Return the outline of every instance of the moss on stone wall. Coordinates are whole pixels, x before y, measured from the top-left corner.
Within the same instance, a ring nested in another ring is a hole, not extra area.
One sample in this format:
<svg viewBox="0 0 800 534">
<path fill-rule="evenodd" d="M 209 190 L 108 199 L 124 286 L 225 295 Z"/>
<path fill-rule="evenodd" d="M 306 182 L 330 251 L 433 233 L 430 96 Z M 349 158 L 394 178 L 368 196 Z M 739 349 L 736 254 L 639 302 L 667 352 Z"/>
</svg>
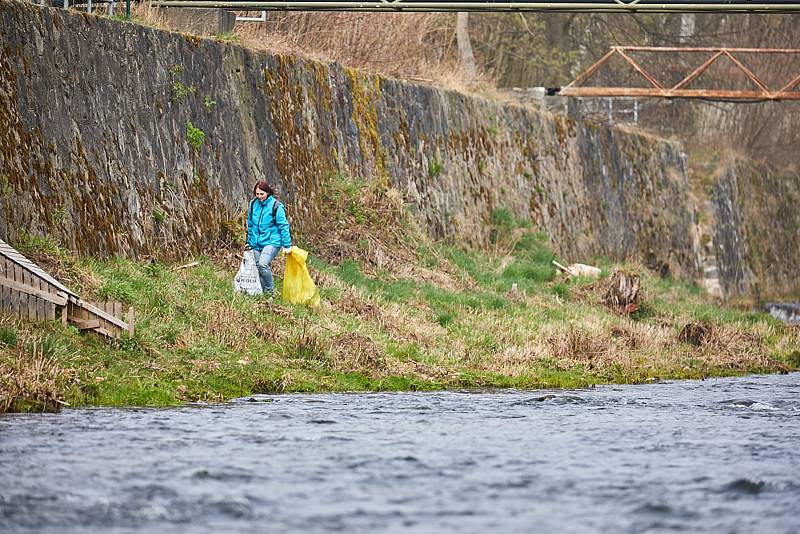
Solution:
<svg viewBox="0 0 800 534">
<path fill-rule="evenodd" d="M 216 245 L 245 207 L 254 180 L 264 178 L 276 185 L 297 229 L 329 223 L 319 203 L 325 178 L 335 174 L 384 179 L 403 194 L 405 201 L 433 237 L 480 245 L 487 242 L 491 214 L 500 208 L 547 231 L 556 250 L 573 261 L 589 261 L 595 255 L 651 258 L 655 264 L 669 264 L 673 273 L 692 277 L 697 270 L 692 237 L 693 208 L 680 179 L 686 180 L 682 160 L 670 144 L 565 118 L 320 63 L 244 50 L 235 46 L 96 18 L 1 0 L 0 73 L 2 173 L 12 193 L 1 221 L 0 236 L 13 238 L 17 232 L 48 233 L 82 254 L 154 254 L 168 250 L 181 253 Z M 59 55 L 39 53 L 45 49 L 84 50 L 81 35 L 90 30 L 103 48 Z M 186 142 L 188 122 L 203 132 L 205 142 L 193 151 Z M 176 78 L 169 73 L 178 64 L 182 69 L 179 81 L 188 91 L 181 99 L 172 98 Z M 68 96 L 52 89 L 70 87 Z M 209 108 L 205 96 L 217 104 Z"/>
<path fill-rule="evenodd" d="M 352 103 L 352 110 L 351 119 L 358 129 L 358 141 L 360 152 L 364 162 L 364 166 L 369 169 L 370 163 L 374 161 L 374 169 L 370 174 L 381 176 L 385 171 L 384 153 L 381 148 L 378 130 L 378 118 L 377 107 L 380 97 L 380 75 L 364 73 L 350 68 L 344 68 L 349 84 L 349 93 Z"/>
<path fill-rule="evenodd" d="M 730 300 L 758 304 L 771 300 L 800 300 L 800 278 L 797 274 L 797 266 L 800 261 L 800 209 L 800 176 L 779 175 L 766 166 L 743 162 L 737 162 L 721 175 L 715 186 L 712 197 L 715 214 L 714 243 L 721 282 L 725 295 Z"/>
</svg>

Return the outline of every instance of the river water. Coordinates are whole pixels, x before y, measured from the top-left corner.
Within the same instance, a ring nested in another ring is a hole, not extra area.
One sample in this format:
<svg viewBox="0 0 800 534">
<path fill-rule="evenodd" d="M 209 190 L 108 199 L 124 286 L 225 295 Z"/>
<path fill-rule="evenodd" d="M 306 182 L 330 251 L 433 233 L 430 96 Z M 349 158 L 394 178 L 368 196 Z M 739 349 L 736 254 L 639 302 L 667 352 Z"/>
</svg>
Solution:
<svg viewBox="0 0 800 534">
<path fill-rule="evenodd" d="M 610 386 L 584 390 L 258 396 L 223 405 L 190 406 L 177 409 L 88 409 L 41 415 L 0 416 L 0 532 L 106 533 L 123 532 L 586 532 L 800 533 L 800 373 L 632 386 Z"/>
</svg>

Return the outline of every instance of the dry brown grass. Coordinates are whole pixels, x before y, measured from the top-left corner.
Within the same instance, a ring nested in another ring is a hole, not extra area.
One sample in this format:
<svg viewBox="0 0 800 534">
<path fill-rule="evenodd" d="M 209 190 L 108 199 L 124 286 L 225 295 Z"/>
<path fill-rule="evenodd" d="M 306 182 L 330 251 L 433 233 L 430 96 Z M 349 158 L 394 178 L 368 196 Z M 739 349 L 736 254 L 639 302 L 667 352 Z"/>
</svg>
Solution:
<svg viewBox="0 0 800 534">
<path fill-rule="evenodd" d="M 200 310 L 206 322 L 200 329 L 190 328 L 184 331 L 177 337 L 174 345 L 178 348 L 188 348 L 200 344 L 209 338 L 222 347 L 237 353 L 244 354 L 248 352 L 248 345 L 251 335 L 264 342 L 277 342 L 280 336 L 275 324 L 270 321 L 256 321 L 244 315 L 229 305 L 215 301 L 210 301 Z M 264 304 L 268 307 L 269 303 Z"/>
<path fill-rule="evenodd" d="M 278 340 L 279 336 L 275 323 L 268 321 L 258 322 L 248 318 L 229 306 L 215 302 L 211 302 L 206 310 L 208 314 L 209 320 L 205 328 L 206 332 L 223 345 L 229 347 L 238 352 L 245 352 L 247 348 L 247 340 L 249 336 L 254 334 L 261 341 L 274 342 Z"/>
<path fill-rule="evenodd" d="M 489 368 L 490 370 L 505 371 L 510 369 L 517 370 L 511 374 L 519 374 L 519 369 L 523 368 L 527 369 L 537 362 L 536 361 L 542 358 L 541 349 L 536 345 L 526 345 L 522 346 L 514 345 L 505 346 L 494 358 L 495 367 Z"/>
<path fill-rule="evenodd" d="M 74 258 L 66 256 L 62 253 L 55 253 L 44 247 L 36 247 L 34 251 L 26 251 L 24 244 L 21 248 L 25 256 L 44 271 L 57 280 L 70 290 L 80 294 L 87 294 L 94 295 L 102 285 L 102 281 L 91 269 Z"/>
<path fill-rule="evenodd" d="M 253 393 L 282 393 L 290 390 L 295 383 L 295 379 L 289 371 L 283 371 L 277 379 L 271 379 L 257 378 L 253 385 Z"/>
<path fill-rule="evenodd" d="M 376 181 L 361 183 L 330 184 L 332 188 L 341 187 L 348 190 L 330 192 L 323 200 L 322 210 L 334 223 L 327 225 L 318 225 L 306 231 L 306 239 L 312 244 L 317 255 L 332 264 L 338 264 L 346 259 L 359 261 L 365 270 L 372 272 L 384 270 L 412 269 L 420 262 L 417 250 L 410 245 L 403 232 L 421 235 L 421 231 L 410 220 L 401 194 Z"/>
<path fill-rule="evenodd" d="M 377 303 L 374 299 L 358 289 L 351 287 L 343 292 L 338 300 L 334 301 L 333 305 L 336 310 L 353 315 L 381 330 L 395 340 L 405 342 L 416 342 L 426 346 L 435 336 L 443 336 L 446 332 L 440 325 L 430 322 L 418 316 L 417 310 L 409 305 L 400 305 L 392 303 Z"/>
<path fill-rule="evenodd" d="M 381 327 L 386 334 L 399 341 L 416 343 L 423 348 L 432 346 L 436 344 L 436 340 L 445 338 L 447 331 L 441 325 L 427 320 L 425 310 L 418 310 L 412 311 L 405 306 L 393 303 L 386 305 L 382 308 L 382 320 Z"/>
<path fill-rule="evenodd" d="M 302 359 L 320 368 L 326 367 L 329 359 L 329 355 L 331 347 L 329 339 L 321 332 L 319 327 L 312 325 L 307 321 L 303 320 L 300 331 L 291 339 L 287 339 L 283 341 L 282 346 L 284 355 L 289 358 Z"/>
<path fill-rule="evenodd" d="M 335 308 L 340 311 L 357 316 L 362 320 L 375 323 L 381 323 L 382 314 L 380 306 L 374 302 L 371 298 L 355 288 L 350 287 L 343 292 L 338 300 L 334 302 Z"/>
<path fill-rule="evenodd" d="M 63 401 L 65 386 L 76 377 L 74 371 L 65 369 L 52 358 L 44 355 L 41 346 L 34 345 L 28 353 L 21 345 L 9 350 L 0 350 L 0 413 L 20 410 L 42 412 L 55 412 L 60 410 L 61 406 L 67 404 Z"/>
<path fill-rule="evenodd" d="M 412 81 L 431 84 L 457 91 L 497 99 L 506 98 L 496 88 L 496 83 L 490 74 L 480 71 L 476 79 L 469 79 L 458 66 L 455 33 L 455 15 L 442 13 L 335 13 L 270 12 L 265 22 L 238 22 L 234 29 L 235 43 L 247 48 L 324 62 L 337 62 L 348 67 Z M 135 20 L 149 26 L 167 30 L 176 30 L 166 16 L 164 11 L 143 2 L 132 5 L 132 15 Z"/>
<path fill-rule="evenodd" d="M 382 180 L 375 179 L 356 185 L 357 190 L 331 195 L 323 201 L 325 213 L 335 220 L 335 224 L 314 228 L 306 235 L 318 255 L 330 263 L 337 264 L 346 259 L 358 261 L 365 273 L 373 275 L 380 274 L 382 278 L 415 280 L 427 282 L 440 288 L 453 291 L 474 286 L 474 281 L 463 277 L 456 268 L 443 258 L 438 257 L 435 271 L 422 266 L 421 253 L 412 243 L 427 242 L 426 238 L 417 221 L 406 211 L 405 202 L 401 193 L 385 184 Z"/>
<path fill-rule="evenodd" d="M 458 270 L 443 258 L 437 258 L 436 270 L 422 267 L 421 254 L 414 244 L 427 241 L 417 222 L 408 212 L 401 193 L 377 178 L 367 182 L 343 182 L 334 180 L 326 187 L 327 192 L 322 201 L 322 210 L 333 223 L 305 229 L 304 236 L 309 246 L 317 256 L 336 266 L 346 259 L 358 262 L 365 273 L 387 279 L 410 279 L 428 282 L 443 289 L 455 290 L 473 286 L 474 282 L 458 274 Z"/>
<path fill-rule="evenodd" d="M 570 286 L 570 299 L 588 306 L 602 306 L 603 302 L 602 297 L 605 290 L 604 285 L 599 281 L 595 281 L 590 283 Z M 563 273 L 559 275 L 561 280 L 565 282 L 569 281 L 569 276 Z"/>
<path fill-rule="evenodd" d="M 662 352 L 674 345 L 674 332 L 671 325 L 663 324 L 650 324 L 642 323 L 630 320 L 623 320 L 619 325 L 613 326 L 609 329 L 609 334 L 621 345 L 631 349 L 651 351 L 654 352 Z"/>
<path fill-rule="evenodd" d="M 164 10 L 154 7 L 148 2 L 131 2 L 131 15 L 133 19 L 139 21 L 144 24 L 153 27 L 164 29 L 168 29 L 168 22 Z M 118 5 L 117 8 L 122 7 L 124 15 L 124 5 Z"/>
<path fill-rule="evenodd" d="M 800 346 L 800 325 L 792 325 L 786 327 L 787 335 L 788 338 L 793 338 L 795 344 Z"/>
<path fill-rule="evenodd" d="M 240 265 L 244 245 L 237 244 L 233 239 L 227 242 L 219 242 L 216 246 L 205 248 L 200 255 L 207 257 L 213 264 L 222 268 L 227 272 L 236 272 Z M 237 228 L 238 236 L 246 235 L 246 227 Z M 273 265 L 279 263 L 275 261 Z"/>
<path fill-rule="evenodd" d="M 759 333 L 744 329 L 736 325 L 715 325 L 704 337 L 699 346 L 699 356 L 703 362 L 716 367 L 742 371 L 756 368 L 776 370 L 782 370 L 785 366 L 769 357 L 769 352 L 764 339 Z"/>
<path fill-rule="evenodd" d="M 626 320 L 619 325 L 611 327 L 607 332 L 596 332 L 571 326 L 547 336 L 547 355 L 555 358 L 561 368 L 569 368 L 576 363 L 585 364 L 588 369 L 601 371 L 612 365 L 620 365 L 625 368 L 641 365 L 665 368 L 680 366 L 679 362 L 687 358 L 696 358 L 708 367 L 743 371 L 749 369 L 781 370 L 784 366 L 770 357 L 763 335 L 736 325 L 713 326 L 706 323 L 702 335 L 693 342 L 680 334 L 676 336 L 671 326 L 648 325 Z M 679 342 L 685 342 L 693 347 L 687 350 L 676 347 Z"/>
<path fill-rule="evenodd" d="M 457 373 L 453 370 L 441 366 L 410 360 L 404 361 L 390 360 L 390 374 L 402 376 L 410 376 L 425 381 L 439 382 L 448 380 L 456 377 Z"/>
<path fill-rule="evenodd" d="M 399 375 L 435 377 L 442 376 L 447 373 L 443 369 L 413 361 L 400 361 L 386 355 L 383 348 L 367 336 L 358 332 L 347 332 L 336 334 L 329 338 L 324 337 L 321 333 L 311 328 L 306 328 L 291 343 L 286 345 L 287 354 L 295 358 L 302 358 L 311 369 L 326 369 L 342 373 L 358 373 L 374 379 Z"/>
<path fill-rule="evenodd" d="M 477 365 L 482 369 L 514 376 L 528 373 L 539 364 L 562 370 L 569 370 L 579 365 L 592 372 L 601 373 L 613 366 L 628 370 L 639 369 L 681 369 L 687 359 L 695 359 L 705 367 L 743 371 L 749 369 L 781 370 L 784 366 L 771 359 L 763 335 L 736 325 L 711 327 L 703 339 L 687 348 L 678 347 L 680 340 L 671 325 L 656 325 L 639 323 L 626 319 L 609 327 L 584 323 L 580 327 L 573 325 L 546 327 L 529 343 L 521 344 L 506 343 L 492 358 L 485 359 Z"/>
<path fill-rule="evenodd" d="M 556 360 L 561 368 L 568 368 L 577 363 L 584 363 L 589 369 L 604 368 L 610 363 L 618 363 L 623 360 L 629 360 L 626 354 L 619 350 L 609 337 L 601 334 L 591 332 L 570 324 L 567 328 L 554 332 L 545 339 L 549 350 L 549 355 Z"/>
<path fill-rule="evenodd" d="M 393 340 L 424 344 L 433 338 L 432 329 L 443 335 L 445 331 L 439 326 L 419 320 L 407 307 L 393 304 L 378 305 L 374 300 L 356 288 L 348 287 L 338 299 L 332 302 L 333 314 L 323 313 L 321 323 L 313 325 L 304 321 L 298 335 L 283 343 L 285 356 L 303 360 L 309 369 L 327 369 L 344 373 L 359 373 L 374 379 L 401 375 L 434 380 L 447 376 L 448 372 L 440 367 L 411 360 L 401 361 L 387 355 L 383 346 L 364 333 L 357 331 L 342 332 L 338 321 L 324 321 L 325 317 L 339 317 L 344 313 L 357 317 L 366 328 L 374 328 L 386 332 Z"/>
<path fill-rule="evenodd" d="M 456 269 L 444 258 L 437 257 L 437 265 L 435 270 L 418 265 L 402 264 L 393 269 L 394 274 L 397 278 L 415 280 L 421 282 L 426 282 L 441 289 L 453 292 L 474 289 L 478 286 L 477 282 L 473 279 L 458 273 Z"/>
<path fill-rule="evenodd" d="M 221 364 L 217 360 L 199 359 L 189 361 L 192 369 L 193 374 L 203 374 L 212 373 L 218 370 Z"/>
<path fill-rule="evenodd" d="M 450 16 L 433 13 L 402 14 L 372 13 L 270 13 L 265 23 L 240 23 L 235 30 L 246 46 L 284 54 L 289 54 L 324 61 L 336 61 L 347 66 L 381 73 L 389 76 L 434 81 L 438 73 L 446 71 L 448 52 L 447 42 L 452 30 L 448 23 Z"/>
<path fill-rule="evenodd" d="M 387 374 L 387 359 L 381 348 L 369 338 L 356 332 L 349 332 L 332 337 L 331 343 L 332 351 L 330 364 L 333 370 L 344 372 L 355 372 L 378 378 Z"/>
</svg>

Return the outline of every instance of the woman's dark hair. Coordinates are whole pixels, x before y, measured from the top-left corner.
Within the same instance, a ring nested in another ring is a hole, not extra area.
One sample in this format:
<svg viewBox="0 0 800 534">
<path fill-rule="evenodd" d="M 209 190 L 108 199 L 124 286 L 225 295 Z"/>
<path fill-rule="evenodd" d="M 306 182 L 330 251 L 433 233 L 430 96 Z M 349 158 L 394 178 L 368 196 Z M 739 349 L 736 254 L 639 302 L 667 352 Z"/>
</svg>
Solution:
<svg viewBox="0 0 800 534">
<path fill-rule="evenodd" d="M 255 185 L 253 191 L 254 196 L 257 189 L 259 189 L 265 192 L 270 196 L 274 196 L 274 191 L 269 185 L 266 181 L 258 181 Z"/>
</svg>

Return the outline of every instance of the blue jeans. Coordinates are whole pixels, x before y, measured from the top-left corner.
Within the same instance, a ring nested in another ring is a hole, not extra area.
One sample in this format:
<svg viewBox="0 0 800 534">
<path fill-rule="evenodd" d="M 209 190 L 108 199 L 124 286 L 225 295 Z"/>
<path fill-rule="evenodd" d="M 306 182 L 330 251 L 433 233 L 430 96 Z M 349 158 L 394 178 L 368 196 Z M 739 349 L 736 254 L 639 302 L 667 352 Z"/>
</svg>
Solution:
<svg viewBox="0 0 800 534">
<path fill-rule="evenodd" d="M 255 261 L 258 267 L 259 276 L 263 294 L 274 295 L 274 289 L 273 276 L 270 267 L 271 263 L 277 255 L 280 250 L 281 249 L 268 244 L 264 249 L 260 251 L 253 249 Z"/>
</svg>

